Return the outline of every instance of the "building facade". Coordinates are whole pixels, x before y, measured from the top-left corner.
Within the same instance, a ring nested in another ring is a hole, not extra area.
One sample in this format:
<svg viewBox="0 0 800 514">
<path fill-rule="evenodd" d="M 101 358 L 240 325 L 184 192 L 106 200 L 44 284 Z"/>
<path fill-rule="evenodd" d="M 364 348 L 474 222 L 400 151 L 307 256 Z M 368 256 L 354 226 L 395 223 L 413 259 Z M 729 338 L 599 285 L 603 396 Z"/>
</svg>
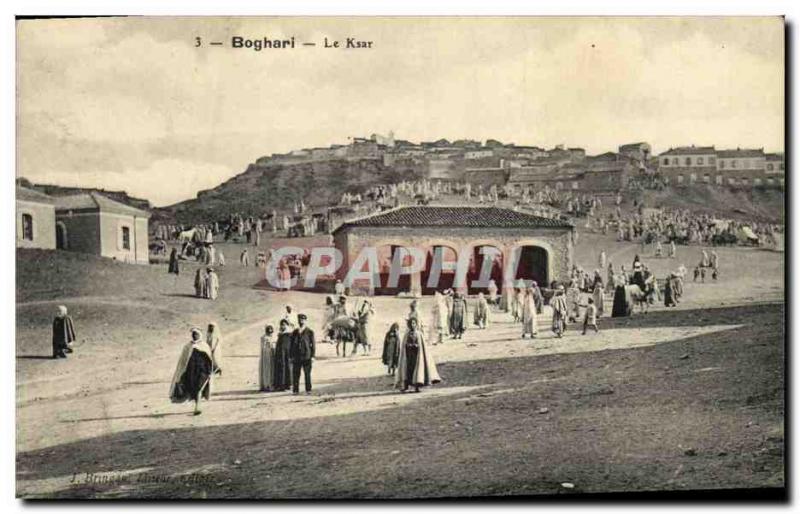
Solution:
<svg viewBox="0 0 800 514">
<path fill-rule="evenodd" d="M 17 185 L 16 190 L 16 246 L 20 248 L 29 248 L 56 249 L 56 231 L 55 206 L 53 198 L 35 190 L 23 187 Z"/>
<path fill-rule="evenodd" d="M 149 248 L 148 227 L 149 213 L 112 200 L 97 193 L 86 193 L 55 198 L 56 231 L 63 242 L 63 249 L 106 257 L 128 263 L 149 264 Z"/>
<path fill-rule="evenodd" d="M 491 270 L 490 275 L 500 289 L 516 280 L 534 280 L 541 285 L 567 280 L 573 262 L 574 226 L 568 222 L 495 207 L 477 207 L 412 206 L 397 208 L 374 215 L 346 222 L 333 232 L 335 246 L 344 257 L 336 278 L 346 280 L 351 268 L 358 268 L 368 247 L 376 250 L 379 272 L 371 279 L 356 280 L 350 286 L 353 291 L 368 294 L 396 294 L 409 291 L 412 295 L 428 294 L 451 287 L 473 293 L 486 290 L 475 282 L 483 270 Z M 388 280 L 390 265 L 405 248 L 416 248 L 427 257 L 423 269 L 403 278 L 395 287 L 389 287 Z M 455 271 L 446 270 L 437 276 L 432 262 L 439 257 L 453 264 L 463 259 L 468 271 L 463 286 L 455 284 Z M 485 264 L 486 259 L 491 259 L 490 265 Z"/>
<path fill-rule="evenodd" d="M 675 186 L 701 184 L 738 187 L 784 187 L 783 154 L 765 154 L 763 149 L 753 149 L 717 150 L 713 147 L 686 147 L 673 149 L 658 155 L 658 170 L 667 182 Z"/>
</svg>

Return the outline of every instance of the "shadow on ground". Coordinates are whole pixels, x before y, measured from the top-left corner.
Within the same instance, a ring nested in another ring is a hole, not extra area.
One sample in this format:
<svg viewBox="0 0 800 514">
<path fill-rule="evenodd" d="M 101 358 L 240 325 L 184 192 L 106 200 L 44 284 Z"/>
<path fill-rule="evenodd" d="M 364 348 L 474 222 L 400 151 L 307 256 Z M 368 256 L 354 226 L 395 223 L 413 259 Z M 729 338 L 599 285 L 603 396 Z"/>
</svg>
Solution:
<svg viewBox="0 0 800 514">
<path fill-rule="evenodd" d="M 643 348 L 445 363 L 439 365 L 445 387 L 485 386 L 481 393 L 460 393 L 448 396 L 417 395 L 418 401 L 382 410 L 303 419 L 172 429 L 121 432 L 16 455 L 18 481 L 64 478 L 63 488 L 52 497 L 211 498 L 402 498 L 564 493 L 563 482 L 574 483 L 571 493 L 752 487 L 783 487 L 784 304 L 657 313 L 625 320 L 627 328 L 732 323 L 743 327 Z M 326 398 L 392 394 L 390 376 L 334 381 L 314 395 L 297 401 L 319 402 Z M 68 484 L 73 473 L 119 473 L 144 468 L 174 478 L 125 488 L 112 484 Z M 173 476 L 206 469 L 208 482 L 188 483 Z M 207 408 L 235 408 L 236 403 L 213 404 Z M 240 395 L 245 391 L 231 391 L 222 395 Z"/>
</svg>

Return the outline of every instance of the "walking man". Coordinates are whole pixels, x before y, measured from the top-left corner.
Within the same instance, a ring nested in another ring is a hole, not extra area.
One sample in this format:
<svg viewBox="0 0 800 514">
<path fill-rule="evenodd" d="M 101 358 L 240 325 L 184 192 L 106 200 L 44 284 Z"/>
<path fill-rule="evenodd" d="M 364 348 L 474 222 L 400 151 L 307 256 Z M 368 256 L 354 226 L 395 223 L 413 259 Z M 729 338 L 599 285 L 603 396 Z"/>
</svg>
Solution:
<svg viewBox="0 0 800 514">
<path fill-rule="evenodd" d="M 313 331 L 306 325 L 307 317 L 303 312 L 298 315 L 298 327 L 294 330 L 291 341 L 289 355 L 292 365 L 292 382 L 293 394 L 299 394 L 299 382 L 301 371 L 303 372 L 305 383 L 305 392 L 310 396 L 312 388 L 311 376 L 312 362 L 315 356 L 315 341 Z"/>
</svg>

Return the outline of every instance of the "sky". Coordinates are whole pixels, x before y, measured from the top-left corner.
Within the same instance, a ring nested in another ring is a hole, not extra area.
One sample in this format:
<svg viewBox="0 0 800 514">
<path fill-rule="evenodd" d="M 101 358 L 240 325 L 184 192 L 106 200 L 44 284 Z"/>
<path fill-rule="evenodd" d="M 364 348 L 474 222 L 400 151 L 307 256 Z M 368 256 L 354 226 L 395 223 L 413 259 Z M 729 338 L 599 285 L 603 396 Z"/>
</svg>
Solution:
<svg viewBox="0 0 800 514">
<path fill-rule="evenodd" d="M 53 20 L 21 20 L 17 22 L 17 176 L 41 183 L 125 190 L 160 207 L 185 200 L 240 173 L 259 157 L 300 148 L 348 143 L 348 138 L 393 131 L 396 137 L 413 141 L 468 138 L 544 146 L 580 146 L 592 154 L 615 150 L 621 144 L 646 140 L 657 154 L 675 146 L 694 144 L 784 151 L 784 23 L 782 18 L 589 18 L 457 18 L 346 18 L 342 17 L 224 18 L 131 17 Z M 296 38 L 296 49 L 231 49 L 232 36 L 256 39 Z M 325 37 L 344 46 L 346 37 L 373 42 L 371 49 L 324 48 Z"/>
</svg>

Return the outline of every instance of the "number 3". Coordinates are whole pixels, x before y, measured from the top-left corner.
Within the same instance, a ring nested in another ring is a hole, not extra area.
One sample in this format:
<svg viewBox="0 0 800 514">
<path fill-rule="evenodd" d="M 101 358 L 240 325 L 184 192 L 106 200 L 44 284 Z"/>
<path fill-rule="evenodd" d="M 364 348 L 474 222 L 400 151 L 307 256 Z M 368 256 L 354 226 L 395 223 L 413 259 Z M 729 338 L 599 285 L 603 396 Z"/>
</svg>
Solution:
<svg viewBox="0 0 800 514">
<path fill-rule="evenodd" d="M 195 47 L 200 47 L 202 43 L 201 42 L 201 38 L 199 37 L 195 37 L 196 42 Z"/>
</svg>

